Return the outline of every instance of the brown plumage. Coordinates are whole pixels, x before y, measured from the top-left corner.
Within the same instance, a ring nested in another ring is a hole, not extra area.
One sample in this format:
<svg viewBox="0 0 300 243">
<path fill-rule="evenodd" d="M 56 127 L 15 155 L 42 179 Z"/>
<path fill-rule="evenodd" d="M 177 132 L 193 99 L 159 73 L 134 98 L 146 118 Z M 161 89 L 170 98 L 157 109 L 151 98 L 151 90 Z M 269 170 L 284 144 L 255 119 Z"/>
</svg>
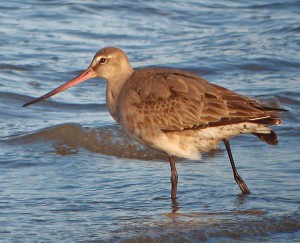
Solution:
<svg viewBox="0 0 300 243">
<path fill-rule="evenodd" d="M 24 105 L 27 106 L 56 94 L 74 85 L 91 78 L 98 77 L 104 78 L 107 82 L 106 97 L 108 109 L 113 118 L 122 126 L 129 135 L 148 146 L 165 152 L 169 155 L 172 185 L 171 196 L 174 201 L 176 197 L 178 177 L 173 156 L 195 159 L 199 158 L 200 153 L 216 147 L 220 141 L 224 142 L 231 164 L 235 179 L 243 193 L 251 192 L 238 173 L 234 163 L 228 139 L 234 136 L 247 133 L 253 134 L 266 143 L 275 145 L 279 142 L 276 133 L 268 127 L 272 125 L 279 125 L 283 123 L 276 113 L 283 110 L 265 107 L 262 103 L 254 99 L 241 95 L 217 85 L 212 84 L 192 73 L 175 69 L 157 68 L 147 68 L 134 71 L 125 53 L 118 48 L 108 47 L 98 52 L 87 70 L 77 77 L 52 91 Z"/>
<path fill-rule="evenodd" d="M 174 69 L 166 69 L 155 68 L 151 69 L 144 69 L 134 72 L 124 87 L 125 92 L 120 97 L 121 102 L 119 113 L 125 110 L 127 119 L 138 120 L 143 123 L 165 131 L 172 131 L 188 129 L 202 129 L 208 127 L 221 126 L 239 123 L 248 122 L 270 125 L 277 125 L 281 124 L 281 120 L 272 109 L 264 107 L 259 101 L 252 99 L 216 85 L 208 83 L 207 81 L 193 74 Z M 133 115 L 129 118 L 128 113 Z M 128 121 L 130 124 L 134 121 Z"/>
</svg>

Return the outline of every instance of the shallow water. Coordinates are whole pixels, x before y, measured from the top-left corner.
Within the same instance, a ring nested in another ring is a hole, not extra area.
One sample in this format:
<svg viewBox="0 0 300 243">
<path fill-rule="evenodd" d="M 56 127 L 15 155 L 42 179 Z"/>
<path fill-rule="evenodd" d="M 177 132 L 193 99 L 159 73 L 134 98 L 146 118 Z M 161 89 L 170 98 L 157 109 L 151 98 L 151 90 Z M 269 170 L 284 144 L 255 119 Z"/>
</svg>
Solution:
<svg viewBox="0 0 300 243">
<path fill-rule="evenodd" d="M 0 78 L 0 242 L 76 242 L 80 241 L 163 242 L 295 242 L 300 241 L 300 148 L 299 144 L 300 72 L 300 29 L 299 24 L 300 2 L 296 0 L 280 1 L 176 1 L 162 3 L 158 1 L 139 1 L 134 4 L 124 1 L 105 2 L 101 1 L 16 1 L 2 2 L 0 8 Z M 134 67 L 157 66 L 173 67 L 191 71 L 214 83 L 262 100 L 271 105 L 290 110 L 282 115 L 285 124 L 275 128 L 280 140 L 279 146 L 269 146 L 250 136 L 241 136 L 232 140 L 232 150 L 240 173 L 250 188 L 252 193 L 246 196 L 241 195 L 233 179 L 229 162 L 224 147 L 203 155 L 202 161 L 179 160 L 176 165 L 179 174 L 178 207 L 176 213 L 169 197 L 170 189 L 170 171 L 166 156 L 159 152 L 147 149 L 128 138 L 108 114 L 105 104 L 105 81 L 93 80 L 73 88 L 46 101 L 24 108 L 22 104 L 49 91 L 78 74 L 88 66 L 95 52 L 103 46 L 118 46 L 126 51 Z"/>
</svg>

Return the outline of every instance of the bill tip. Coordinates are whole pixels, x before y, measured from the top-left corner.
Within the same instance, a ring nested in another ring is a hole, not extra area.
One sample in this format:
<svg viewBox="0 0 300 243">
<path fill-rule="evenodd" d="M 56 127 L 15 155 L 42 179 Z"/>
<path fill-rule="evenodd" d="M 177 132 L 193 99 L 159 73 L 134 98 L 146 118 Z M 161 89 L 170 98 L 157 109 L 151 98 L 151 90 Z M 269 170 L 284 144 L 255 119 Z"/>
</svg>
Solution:
<svg viewBox="0 0 300 243">
<path fill-rule="evenodd" d="M 22 105 L 22 107 L 26 107 L 30 105 L 30 103 L 26 103 Z"/>
</svg>

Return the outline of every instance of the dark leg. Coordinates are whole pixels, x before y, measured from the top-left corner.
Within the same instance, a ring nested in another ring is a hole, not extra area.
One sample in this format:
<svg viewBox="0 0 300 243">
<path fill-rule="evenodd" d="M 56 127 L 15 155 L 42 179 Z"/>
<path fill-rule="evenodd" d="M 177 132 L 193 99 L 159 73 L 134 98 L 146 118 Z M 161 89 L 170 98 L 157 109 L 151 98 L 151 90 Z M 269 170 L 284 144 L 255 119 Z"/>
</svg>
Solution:
<svg viewBox="0 0 300 243">
<path fill-rule="evenodd" d="M 171 196 L 172 200 L 177 198 L 176 197 L 177 189 L 178 177 L 175 164 L 174 158 L 171 156 L 169 156 L 170 165 L 171 169 L 171 185 L 172 183 Z"/>
<path fill-rule="evenodd" d="M 245 182 L 243 180 L 239 175 L 235 165 L 231 151 L 230 144 L 228 140 L 224 139 L 223 141 L 225 145 L 230 161 L 232 169 L 234 176 L 234 178 L 236 182 L 240 188 L 242 192 L 242 193 L 246 194 L 251 192 L 250 191 L 247 186 Z"/>
</svg>

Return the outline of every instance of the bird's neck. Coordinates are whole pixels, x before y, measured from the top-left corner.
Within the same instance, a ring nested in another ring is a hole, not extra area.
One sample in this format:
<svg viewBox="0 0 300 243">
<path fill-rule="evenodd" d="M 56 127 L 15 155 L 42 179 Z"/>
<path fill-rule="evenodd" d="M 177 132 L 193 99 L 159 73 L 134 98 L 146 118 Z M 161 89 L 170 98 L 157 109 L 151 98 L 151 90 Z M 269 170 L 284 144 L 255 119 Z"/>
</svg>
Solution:
<svg viewBox="0 0 300 243">
<path fill-rule="evenodd" d="M 118 75 L 118 77 L 114 77 L 114 79 L 110 80 L 107 81 L 106 96 L 106 101 L 109 112 L 116 122 L 119 123 L 119 119 L 118 115 L 116 111 L 117 101 L 118 103 L 118 98 L 122 89 L 126 82 L 134 71 L 131 67 L 130 69 L 127 69 L 127 72 L 122 74 Z"/>
</svg>

